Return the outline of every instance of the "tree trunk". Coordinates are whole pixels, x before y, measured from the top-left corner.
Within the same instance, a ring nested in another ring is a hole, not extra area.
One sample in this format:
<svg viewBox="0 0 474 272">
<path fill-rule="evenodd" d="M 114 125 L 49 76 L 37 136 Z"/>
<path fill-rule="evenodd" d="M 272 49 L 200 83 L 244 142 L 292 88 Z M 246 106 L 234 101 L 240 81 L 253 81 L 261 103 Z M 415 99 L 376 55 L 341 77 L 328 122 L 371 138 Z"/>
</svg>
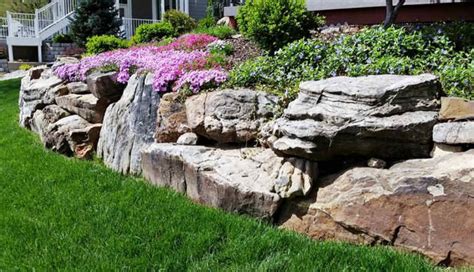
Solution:
<svg viewBox="0 0 474 272">
<path fill-rule="evenodd" d="M 386 14 L 384 23 L 384 27 L 386 28 L 392 25 L 395 21 L 398 15 L 400 8 L 404 5 L 405 1 L 406 0 L 399 0 L 399 1 L 395 7 L 393 4 L 393 0 L 386 0 Z"/>
</svg>

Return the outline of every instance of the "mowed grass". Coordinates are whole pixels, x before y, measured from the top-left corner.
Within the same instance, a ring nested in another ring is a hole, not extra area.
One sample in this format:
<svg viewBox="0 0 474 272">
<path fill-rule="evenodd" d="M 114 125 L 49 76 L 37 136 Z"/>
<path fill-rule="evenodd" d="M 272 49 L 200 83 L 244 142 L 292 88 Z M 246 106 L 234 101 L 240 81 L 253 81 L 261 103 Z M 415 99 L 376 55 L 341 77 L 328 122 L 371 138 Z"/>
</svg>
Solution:
<svg viewBox="0 0 474 272">
<path fill-rule="evenodd" d="M 424 271 L 431 271 L 437 269 L 420 256 L 398 252 L 386 247 L 367 247 L 328 242 L 316 242 L 297 234 L 279 230 L 267 224 L 251 219 L 196 205 L 184 197 L 169 190 L 152 187 L 140 179 L 126 177 L 113 172 L 96 162 L 88 162 L 67 158 L 45 150 L 36 135 L 18 126 L 18 98 L 19 80 L 0 82 L 0 270 L 29 270 L 46 271 L 59 270 L 102 271 L 106 270 L 163 271 Z"/>
</svg>

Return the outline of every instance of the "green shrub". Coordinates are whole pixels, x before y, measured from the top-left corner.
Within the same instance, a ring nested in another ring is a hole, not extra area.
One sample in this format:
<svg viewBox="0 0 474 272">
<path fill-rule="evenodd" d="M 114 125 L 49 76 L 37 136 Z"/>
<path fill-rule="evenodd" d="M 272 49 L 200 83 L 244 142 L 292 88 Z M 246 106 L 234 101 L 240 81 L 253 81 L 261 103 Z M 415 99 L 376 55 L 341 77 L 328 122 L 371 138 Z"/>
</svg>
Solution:
<svg viewBox="0 0 474 272">
<path fill-rule="evenodd" d="M 132 42 L 135 44 L 152 42 L 153 41 L 159 41 L 165 38 L 171 37 L 175 36 L 175 32 L 173 26 L 168 22 L 158 22 L 160 23 L 148 24 L 142 24 L 136 29 L 135 34 L 132 38 Z"/>
<path fill-rule="evenodd" d="M 273 52 L 287 44 L 293 41 L 310 36 L 310 30 L 314 29 L 324 22 L 322 18 L 311 13 L 306 10 L 305 0 L 249 0 L 239 10 L 237 17 L 238 24 L 241 32 L 247 37 L 252 39 L 264 49 Z"/>
<path fill-rule="evenodd" d="M 213 26 L 215 27 L 202 28 L 198 28 L 193 32 L 196 33 L 207 34 L 213 36 L 214 36 L 220 39 L 227 39 L 233 37 L 231 36 L 235 34 L 235 31 L 231 28 L 227 26 Z"/>
<path fill-rule="evenodd" d="M 410 31 L 404 28 L 389 28 L 376 27 L 366 29 L 351 36 L 342 36 L 339 40 L 332 42 L 324 42 L 316 40 L 299 40 L 287 45 L 272 56 L 267 56 L 245 62 L 231 71 L 229 84 L 239 86 L 262 86 L 282 95 L 294 95 L 298 85 L 301 81 L 322 79 L 339 75 L 356 76 L 375 74 L 403 74 L 414 75 L 427 72 L 433 73 L 439 76 L 444 89 L 448 94 L 473 99 L 474 97 L 474 49 L 467 51 L 456 51 L 454 43 L 447 36 L 441 35 L 428 37 L 421 31 Z"/>
<path fill-rule="evenodd" d="M 127 48 L 129 43 L 125 40 L 123 40 L 112 35 L 102 35 L 100 36 L 94 36 L 88 39 L 86 45 L 86 53 L 89 54 L 96 54 L 117 49 L 123 48 Z"/>
<path fill-rule="evenodd" d="M 217 23 L 214 17 L 210 16 L 206 16 L 206 17 L 200 20 L 199 20 L 198 24 L 198 28 L 208 28 L 216 26 L 216 22 Z"/>
<path fill-rule="evenodd" d="M 109 35 L 120 36 L 120 26 L 123 24 L 118 11 L 115 7 L 115 0 L 82 0 L 78 1 L 78 5 L 75 10 L 75 15 L 73 16 L 73 20 L 70 25 L 70 29 L 71 35 L 75 43 L 83 48 L 89 37 L 104 35 Z"/>
<path fill-rule="evenodd" d="M 230 56 L 234 52 L 234 48 L 232 44 L 226 42 L 221 40 L 218 40 L 208 45 L 208 49 L 211 54 L 220 54 L 226 56 Z"/>
<path fill-rule="evenodd" d="M 53 36 L 52 41 L 55 43 L 72 43 L 73 41 L 73 40 L 70 34 L 55 34 L 57 35 Z"/>
<path fill-rule="evenodd" d="M 188 15 L 187 14 L 177 10 L 168 10 L 168 11 L 164 13 L 164 20 L 165 22 L 169 22 L 174 29 L 175 32 L 179 35 L 190 32 L 196 27 L 196 23 L 193 18 L 192 18 Z"/>
</svg>

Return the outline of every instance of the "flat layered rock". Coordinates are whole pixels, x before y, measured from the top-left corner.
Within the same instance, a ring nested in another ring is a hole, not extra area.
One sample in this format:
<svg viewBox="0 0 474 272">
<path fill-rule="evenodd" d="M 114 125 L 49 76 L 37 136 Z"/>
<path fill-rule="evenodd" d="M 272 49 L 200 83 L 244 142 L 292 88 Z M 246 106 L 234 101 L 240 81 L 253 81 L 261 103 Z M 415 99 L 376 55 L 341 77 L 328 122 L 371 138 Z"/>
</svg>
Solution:
<svg viewBox="0 0 474 272">
<path fill-rule="evenodd" d="M 457 122 L 441 123 L 434 126 L 433 133 L 433 141 L 437 143 L 448 144 L 474 144 L 474 121 L 468 121 L 464 122 Z"/>
<path fill-rule="evenodd" d="M 464 99 L 452 97 L 442 97 L 441 100 L 441 107 L 439 115 L 439 120 L 445 121 L 448 120 L 457 120 L 474 119 L 474 101 L 469 101 Z"/>
<path fill-rule="evenodd" d="M 72 94 L 86 94 L 90 93 L 88 86 L 85 83 L 81 82 L 72 82 L 67 84 L 68 92 Z"/>
<path fill-rule="evenodd" d="M 301 232 L 317 239 L 334 239 L 359 243 L 392 245 L 421 253 L 431 258 L 437 263 L 447 265 L 457 265 L 474 264 L 474 187 L 474 149 L 463 153 L 450 154 L 431 159 L 410 160 L 395 165 L 387 170 L 368 168 L 355 168 L 336 175 L 326 177 L 319 181 L 320 187 L 313 199 L 304 206 L 311 208 L 305 210 L 289 209 L 281 216 L 283 227 Z"/>
<path fill-rule="evenodd" d="M 256 140 L 261 127 L 273 116 L 273 111 L 276 106 L 277 101 L 277 97 L 266 93 L 245 89 L 227 90 L 204 93 L 190 97 L 186 101 L 186 112 L 188 124 L 193 132 L 199 135 L 221 143 L 244 143 L 249 141 Z"/>
<path fill-rule="evenodd" d="M 437 121 L 438 109 L 438 99 L 441 89 L 440 83 L 435 76 L 426 74 L 418 76 L 397 76 L 393 75 L 371 76 L 354 78 L 346 77 L 337 77 L 319 81 L 304 82 L 300 86 L 301 90 L 297 99 L 291 103 L 284 113 L 283 117 L 276 120 L 272 129 L 277 139 L 272 141 L 272 146 L 274 150 L 280 153 L 317 160 L 328 160 L 344 156 L 356 156 L 375 157 L 383 159 L 397 159 L 423 157 L 428 157 L 430 153 L 432 144 L 431 136 L 433 127 Z"/>
<path fill-rule="evenodd" d="M 61 119 L 52 124 L 48 127 L 48 131 L 45 134 L 44 143 L 46 147 L 56 152 L 70 156 L 74 154 L 75 146 L 78 142 L 73 141 L 71 137 L 71 133 L 72 131 L 85 129 L 93 125 L 89 122 L 77 115 L 72 115 Z"/>
<path fill-rule="evenodd" d="M 156 125 L 157 115 L 157 111 L 160 99 L 158 92 L 155 92 L 152 87 L 152 75 L 133 75 L 129 81 L 122 96 L 118 102 L 112 104 L 108 107 L 104 117 L 103 126 L 100 135 L 97 152 L 99 157 L 103 159 L 104 163 L 109 167 L 124 174 L 141 174 L 141 159 L 140 152 L 143 146 L 154 142 L 154 136 Z"/>
<path fill-rule="evenodd" d="M 50 69 L 40 68 L 31 70 L 23 79 L 22 78 L 19 98 L 20 118 L 19 116 L 20 125 L 29 129 L 31 119 L 35 111 L 44 107 L 52 102 L 50 98 L 46 94 L 62 83 L 62 80 L 52 75 L 41 77 Z"/>
<path fill-rule="evenodd" d="M 88 88 L 93 95 L 99 99 L 106 99 L 114 102 L 118 100 L 122 94 L 124 89 L 124 85 L 119 83 L 116 81 L 117 73 L 115 72 L 101 73 L 103 72 L 95 72 L 88 76 L 86 81 Z"/>
<path fill-rule="evenodd" d="M 104 99 L 97 99 L 94 95 L 90 94 L 70 94 L 62 96 L 56 97 L 56 104 L 61 107 L 68 111 L 76 114 L 80 116 L 88 121 L 92 123 L 102 123 L 106 109 L 110 102 Z"/>
<path fill-rule="evenodd" d="M 42 142 L 45 144 L 45 141 L 50 130 L 50 126 L 61 119 L 71 115 L 71 114 L 60 107 L 56 105 L 49 105 L 44 108 L 40 110 L 35 111 L 31 120 L 30 125 L 31 130 L 39 135 Z"/>
<path fill-rule="evenodd" d="M 231 149 L 222 149 L 200 146 L 188 146 L 169 144 L 153 144 L 142 151 L 142 163 L 144 177 L 156 185 L 170 187 L 177 191 L 185 194 L 192 199 L 201 203 L 233 212 L 243 213 L 262 218 L 271 218 L 277 210 L 283 198 L 289 198 L 308 194 L 317 175 L 317 164 L 305 160 L 292 158 L 282 158 L 277 156 L 269 149 L 253 148 Z"/>
</svg>

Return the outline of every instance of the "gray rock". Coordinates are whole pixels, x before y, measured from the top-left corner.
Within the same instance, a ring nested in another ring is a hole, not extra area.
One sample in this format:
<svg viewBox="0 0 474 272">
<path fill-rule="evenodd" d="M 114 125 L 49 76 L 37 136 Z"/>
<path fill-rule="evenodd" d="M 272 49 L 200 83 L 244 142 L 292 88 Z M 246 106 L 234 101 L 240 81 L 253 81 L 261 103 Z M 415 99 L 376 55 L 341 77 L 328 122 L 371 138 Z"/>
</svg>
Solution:
<svg viewBox="0 0 474 272">
<path fill-rule="evenodd" d="M 39 135 L 42 142 L 45 144 L 45 140 L 50 130 L 50 125 L 51 125 L 61 119 L 66 117 L 70 115 L 70 113 L 64 110 L 56 105 L 50 105 L 40 110 L 36 110 L 31 121 L 30 126 L 31 130 Z"/>
<path fill-rule="evenodd" d="M 474 121 L 468 121 L 464 122 L 459 122 L 441 123 L 434 126 L 433 133 L 433 141 L 437 143 L 452 144 L 474 144 Z"/>
<path fill-rule="evenodd" d="M 82 82 L 70 82 L 72 83 L 68 83 L 67 86 L 69 93 L 74 94 L 86 94 L 90 93 L 89 88 L 88 90 L 88 85 Z"/>
<path fill-rule="evenodd" d="M 433 158 L 447 155 L 455 153 L 458 153 L 463 151 L 463 147 L 461 146 L 454 145 L 450 145 L 435 143 L 433 149 L 431 153 L 431 157 L 433 157 Z"/>
<path fill-rule="evenodd" d="M 287 209 L 280 214 L 282 219 L 280 223 L 285 228 L 304 233 L 316 239 L 342 240 L 357 243 L 390 245 L 421 253 L 433 259 L 436 263 L 446 265 L 474 265 L 474 212 L 474 149 L 467 152 L 452 154 L 431 159 L 410 160 L 395 165 L 387 170 L 368 168 L 355 168 L 342 173 L 323 178 L 318 183 L 320 187 L 312 200 L 294 205 L 293 209 Z M 297 209 L 298 205 L 305 209 Z"/>
<path fill-rule="evenodd" d="M 76 114 L 80 116 L 88 121 L 92 123 L 102 123 L 103 118 L 108 105 L 109 105 L 109 101 L 102 99 L 97 99 L 94 95 L 90 94 L 81 95 L 77 94 L 70 94 L 62 96 L 56 97 L 56 104 L 64 109 L 68 111 Z"/>
<path fill-rule="evenodd" d="M 111 72 L 105 73 L 97 72 L 93 73 L 87 77 L 87 84 L 88 88 L 93 95 L 100 99 L 105 98 L 108 100 L 115 102 L 119 99 L 123 92 L 124 86 L 116 81 L 117 73 L 115 72 Z"/>
<path fill-rule="evenodd" d="M 156 126 L 157 111 L 160 99 L 158 92 L 153 91 L 152 86 L 152 75 L 133 75 L 129 81 L 127 86 L 122 96 L 119 101 L 110 105 L 106 111 L 98 145 L 98 156 L 101 157 L 106 165 L 111 168 L 122 173 L 141 174 L 141 162 L 140 151 L 142 147 L 153 142 L 153 138 Z"/>
<path fill-rule="evenodd" d="M 220 143 L 244 143 L 249 141 L 256 140 L 261 127 L 274 115 L 272 111 L 276 105 L 277 97 L 266 93 L 243 89 L 238 90 L 226 90 L 200 94 L 188 98 L 186 102 L 186 112 L 188 124 L 193 132 L 199 135 L 216 141 Z"/>
<path fill-rule="evenodd" d="M 386 167 L 387 165 L 387 163 L 383 160 L 375 158 L 370 158 L 367 164 L 368 167 L 382 169 Z"/>
<path fill-rule="evenodd" d="M 45 134 L 44 141 L 45 146 L 56 152 L 70 156 L 74 154 L 75 144 L 76 144 L 71 138 L 71 132 L 75 130 L 82 129 L 92 126 L 89 122 L 77 115 L 72 115 L 61 119 L 56 122 L 52 124 L 48 127 L 48 132 Z"/>
<path fill-rule="evenodd" d="M 253 148 L 231 149 L 222 149 L 200 146 L 186 146 L 162 143 L 164 144 L 153 144 L 142 151 L 143 176 L 156 185 L 170 187 L 201 203 L 233 212 L 244 213 L 263 218 L 271 218 L 277 210 L 283 198 L 289 198 L 308 194 L 317 175 L 317 164 L 300 159 L 278 157 L 269 149 Z"/>
<path fill-rule="evenodd" d="M 358 156 L 375 157 L 385 159 L 397 159 L 429 156 L 431 148 L 431 137 L 432 129 L 437 120 L 438 102 L 437 98 L 441 89 L 440 83 L 435 76 L 426 74 L 418 76 L 397 76 L 393 75 L 371 76 L 354 78 L 344 77 L 337 77 L 314 82 L 305 82 L 301 84 L 298 98 L 289 105 L 282 118 L 277 119 L 273 128 L 274 134 L 279 138 L 271 144 L 277 152 L 289 155 L 303 157 L 316 160 L 328 160 L 343 156 Z"/>
<path fill-rule="evenodd" d="M 53 64 L 51 68 L 53 71 L 59 67 L 65 64 L 73 64 L 81 62 L 79 60 L 79 59 L 72 57 L 58 57 L 56 61 Z"/>
<path fill-rule="evenodd" d="M 178 138 L 177 143 L 177 144 L 184 145 L 196 145 L 198 140 L 198 135 L 197 135 L 194 133 L 185 133 Z"/>
<path fill-rule="evenodd" d="M 35 79 L 31 79 L 31 75 L 27 75 L 22 79 L 19 98 L 20 118 L 19 116 L 21 126 L 28 128 L 30 127 L 30 121 L 35 111 L 43 108 L 51 102 L 46 95 L 51 89 L 61 84 L 62 80 L 52 75 L 48 77 Z M 45 75 L 45 72 L 41 73 Z"/>
</svg>

